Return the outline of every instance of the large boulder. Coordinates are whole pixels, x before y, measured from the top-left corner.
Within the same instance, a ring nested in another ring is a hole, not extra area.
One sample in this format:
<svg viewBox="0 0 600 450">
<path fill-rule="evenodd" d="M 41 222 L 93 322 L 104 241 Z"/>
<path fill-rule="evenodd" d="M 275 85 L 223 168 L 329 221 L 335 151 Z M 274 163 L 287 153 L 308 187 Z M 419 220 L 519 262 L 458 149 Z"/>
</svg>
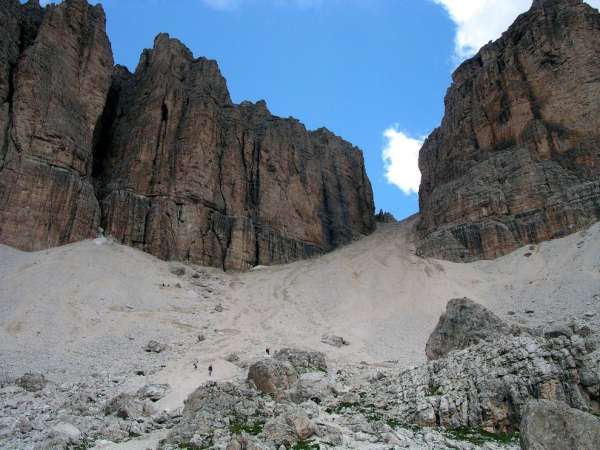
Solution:
<svg viewBox="0 0 600 450">
<path fill-rule="evenodd" d="M 437 325 L 428 340 L 425 351 L 428 359 L 432 360 L 446 356 L 449 352 L 466 348 L 483 340 L 492 340 L 499 336 L 510 335 L 510 326 L 484 307 L 467 298 L 449 300 L 445 313 L 441 316 Z"/>
<path fill-rule="evenodd" d="M 300 403 L 307 400 L 311 400 L 317 403 L 320 403 L 327 398 L 332 396 L 338 392 L 335 385 L 327 374 L 322 372 L 308 372 L 300 375 L 297 383 L 290 394 L 290 398 L 295 402 Z"/>
<path fill-rule="evenodd" d="M 327 368 L 326 357 L 324 353 L 315 351 L 309 351 L 287 348 L 275 351 L 274 356 L 276 359 L 289 362 L 295 369 L 300 374 L 308 372 L 315 372 L 317 371 L 326 372 Z"/>
<path fill-rule="evenodd" d="M 27 373 L 16 379 L 16 385 L 30 392 L 35 392 L 43 390 L 47 384 L 47 380 L 43 374 L 37 373 Z"/>
<path fill-rule="evenodd" d="M 385 412 L 393 420 L 421 426 L 442 426 L 452 428 L 471 427 L 482 428 L 491 432 L 511 432 L 519 429 L 524 408 L 530 400 L 539 399 L 562 401 L 577 409 L 600 412 L 600 387 L 598 378 L 592 375 L 600 373 L 600 353 L 587 343 L 594 343 L 593 336 L 583 337 L 577 335 L 570 338 L 563 336 L 548 339 L 541 336 L 499 336 L 492 342 L 482 341 L 463 350 L 454 351 L 444 357 L 394 375 L 389 373 L 382 380 L 371 380 L 365 391 L 367 395 L 351 401 L 366 405 L 376 405 L 379 413 Z"/>
<path fill-rule="evenodd" d="M 248 373 L 248 381 L 252 383 L 258 390 L 264 393 L 273 395 L 277 398 L 282 398 L 286 396 L 286 392 L 294 386 L 298 379 L 298 374 L 294 368 L 289 362 L 271 358 L 266 358 L 256 362 L 250 366 Z"/>
<path fill-rule="evenodd" d="M 306 440 L 314 436 L 319 430 L 318 426 L 311 420 L 302 408 L 295 406 L 283 406 L 276 412 L 276 416 L 266 423 L 261 437 L 267 442 L 273 445 L 277 448 L 283 444 L 287 448 L 291 448 L 298 440 Z"/>
<path fill-rule="evenodd" d="M 216 444 L 213 440 L 216 433 L 226 435 L 231 432 L 233 424 L 248 425 L 264 423 L 269 415 L 264 402 L 255 390 L 247 389 L 235 385 L 231 383 L 219 383 L 211 382 L 200 387 L 185 400 L 181 419 L 161 444 L 161 448 L 213 448 Z M 224 448 L 231 440 L 231 439 L 224 443 Z M 237 445 L 234 441 L 232 445 Z"/>
<path fill-rule="evenodd" d="M 561 402 L 542 400 L 536 400 L 528 403 L 523 414 L 520 437 L 523 450 L 600 450 L 600 418 L 580 410 L 571 408 L 567 405 Z"/>
</svg>

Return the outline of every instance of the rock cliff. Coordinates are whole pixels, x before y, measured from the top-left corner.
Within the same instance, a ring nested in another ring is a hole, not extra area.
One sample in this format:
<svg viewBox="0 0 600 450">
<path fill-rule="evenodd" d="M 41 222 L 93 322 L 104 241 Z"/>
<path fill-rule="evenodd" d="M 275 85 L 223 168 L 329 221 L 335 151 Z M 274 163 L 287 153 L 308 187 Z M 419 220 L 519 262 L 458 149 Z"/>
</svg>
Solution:
<svg viewBox="0 0 600 450">
<path fill-rule="evenodd" d="M 18 0 L 0 0 L 1 25 L 0 38 L 0 242 L 27 250 L 38 250 L 94 236 L 100 221 L 100 210 L 91 179 L 93 157 L 92 148 L 94 130 L 103 110 L 106 96 L 110 87 L 113 64 L 111 48 L 105 30 L 105 17 L 102 8 L 89 6 L 85 0 L 68 0 L 57 6 L 51 5 L 43 10 L 36 0 L 21 6 Z"/>
<path fill-rule="evenodd" d="M 420 196 L 421 217 L 419 254 L 461 261 L 497 257 L 525 244 L 563 236 L 586 226 L 600 218 L 600 48 L 600 13 L 580 0 L 536 0 L 528 12 L 520 16 L 500 39 L 483 47 L 480 52 L 457 69 L 445 100 L 446 112 L 441 126 L 431 134 L 421 150 L 419 162 L 422 173 Z"/>
<path fill-rule="evenodd" d="M 279 263 L 307 257 L 332 249 L 372 230 L 374 226 L 372 193 L 360 151 L 325 129 L 309 132 L 297 120 L 277 118 L 270 114 L 264 102 L 233 104 L 217 64 L 204 58 L 194 59 L 190 51 L 178 41 L 162 33 L 156 38 L 154 48 L 144 52 L 134 75 L 122 68 L 117 68 L 105 117 L 106 128 L 97 148 L 102 165 L 97 170 L 104 225 L 108 233 L 125 243 L 139 247 L 162 258 L 186 260 L 227 268 L 243 269 L 259 264 Z"/>
<path fill-rule="evenodd" d="M 100 225 L 116 239 L 165 259 L 174 259 L 238 270 L 261 264 L 282 263 L 326 252 L 372 231 L 375 225 L 372 193 L 361 151 L 326 130 L 308 131 L 299 121 L 272 116 L 264 102 L 233 104 L 216 62 L 194 57 L 183 44 L 163 33 L 156 38 L 154 48 L 143 52 L 136 73 L 114 66 L 101 6 L 90 7 L 85 0 L 70 0 L 43 8 L 35 0 L 21 6 L 18 0 L 0 0 L 0 16 L 7 25 L 0 33 L 0 242 L 27 250 L 38 250 L 94 236 Z"/>
</svg>

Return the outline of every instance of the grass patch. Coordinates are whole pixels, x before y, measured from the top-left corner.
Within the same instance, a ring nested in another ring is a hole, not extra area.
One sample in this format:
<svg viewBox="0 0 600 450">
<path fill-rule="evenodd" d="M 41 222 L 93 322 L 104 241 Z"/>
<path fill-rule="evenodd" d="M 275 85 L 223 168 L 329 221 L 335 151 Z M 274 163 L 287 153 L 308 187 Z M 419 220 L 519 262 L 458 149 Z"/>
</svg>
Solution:
<svg viewBox="0 0 600 450">
<path fill-rule="evenodd" d="M 481 445 L 489 442 L 493 442 L 505 445 L 518 443 L 519 437 L 519 432 L 507 433 L 492 433 L 482 429 L 462 427 L 459 428 L 447 430 L 446 433 L 450 438 L 460 441 L 468 442 L 477 445 Z"/>
<path fill-rule="evenodd" d="M 264 423 L 257 421 L 251 424 L 242 422 L 237 420 L 232 422 L 229 427 L 229 431 L 233 434 L 238 435 L 243 433 L 247 433 L 251 435 L 256 435 L 260 434 L 263 430 Z"/>
<path fill-rule="evenodd" d="M 292 450 L 320 450 L 320 445 L 312 440 L 300 440 L 293 445 Z"/>
<path fill-rule="evenodd" d="M 366 405 L 356 402 L 342 402 L 333 407 L 329 407 L 325 409 L 325 412 L 329 414 L 343 414 L 348 411 L 358 414 L 362 414 L 367 420 L 367 421 L 372 423 L 377 422 L 382 422 L 385 418 L 383 411 L 387 411 L 386 407 L 382 409 L 372 404 L 366 404 Z"/>
</svg>

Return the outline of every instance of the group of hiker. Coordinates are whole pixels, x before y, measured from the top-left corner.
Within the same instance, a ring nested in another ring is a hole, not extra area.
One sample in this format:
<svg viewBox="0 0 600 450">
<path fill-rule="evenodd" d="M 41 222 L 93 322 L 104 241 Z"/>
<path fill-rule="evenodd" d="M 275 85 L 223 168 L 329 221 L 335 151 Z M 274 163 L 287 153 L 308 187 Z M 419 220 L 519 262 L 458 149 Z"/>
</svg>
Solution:
<svg viewBox="0 0 600 450">
<path fill-rule="evenodd" d="M 211 363 L 208 367 L 208 373 L 209 377 L 212 377 L 213 369 L 213 367 Z M 197 370 L 198 368 L 198 361 L 194 361 L 193 364 L 194 369 Z M 270 356 L 270 349 L 268 348 L 267 347 L 265 351 L 267 356 Z"/>
</svg>

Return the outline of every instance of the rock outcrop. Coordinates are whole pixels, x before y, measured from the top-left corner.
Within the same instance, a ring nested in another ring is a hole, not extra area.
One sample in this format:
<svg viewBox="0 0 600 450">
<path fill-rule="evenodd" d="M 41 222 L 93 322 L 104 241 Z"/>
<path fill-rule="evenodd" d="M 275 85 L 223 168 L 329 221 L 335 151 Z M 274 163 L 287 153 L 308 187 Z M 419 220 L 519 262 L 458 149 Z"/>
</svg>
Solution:
<svg viewBox="0 0 600 450">
<path fill-rule="evenodd" d="M 564 403 L 544 400 L 538 400 L 527 403 L 521 424 L 521 445 L 524 450 L 571 450 L 576 449 L 591 450 L 600 448 L 600 419 L 590 414 L 576 409 L 570 408 Z"/>
<path fill-rule="evenodd" d="M 500 39 L 483 47 L 480 52 L 457 69 L 445 100 L 446 112 L 441 126 L 430 135 L 420 153 L 419 163 L 422 174 L 420 193 L 421 220 L 418 229 L 421 240 L 418 246 L 418 254 L 460 261 L 497 257 L 526 244 L 563 236 L 585 227 L 600 218 L 600 45 L 600 13 L 580 0 L 544 0 L 535 2 L 529 12 L 522 14 Z"/>
<path fill-rule="evenodd" d="M 451 428 L 482 428 L 490 432 L 502 433 L 519 430 L 523 413 L 528 402 L 534 399 L 561 401 L 576 409 L 598 413 L 600 408 L 600 335 L 596 332 L 585 336 L 573 334 L 569 337 L 562 335 L 550 338 L 524 332 L 522 336 L 498 335 L 492 342 L 482 341 L 463 350 L 453 351 L 446 356 L 423 365 L 373 382 L 367 393 L 362 395 L 362 403 L 373 405 L 401 423 L 423 426 L 441 426 Z"/>
<path fill-rule="evenodd" d="M 91 178 L 93 162 L 92 147 L 96 126 L 104 108 L 106 96 L 110 87 L 113 64 L 112 52 L 105 30 L 105 17 L 101 6 L 92 7 L 84 0 L 70 0 L 42 9 L 36 0 L 21 6 L 18 0 L 0 0 L 1 27 L 0 34 L 0 190 L 0 242 L 27 250 L 38 250 L 94 236 L 100 223 L 100 210 Z"/>
<path fill-rule="evenodd" d="M 326 252 L 372 231 L 375 225 L 372 193 L 361 151 L 325 129 L 309 131 L 295 119 L 282 119 L 271 115 L 264 102 L 233 104 L 216 62 L 194 56 L 183 44 L 163 33 L 156 38 L 154 48 L 143 52 L 136 73 L 114 66 L 101 6 L 90 7 L 86 0 L 69 0 L 42 8 L 36 0 L 21 6 L 18 0 L 0 0 L 0 75 L 0 242 L 26 250 L 37 250 L 95 236 L 100 226 L 117 240 L 161 257 L 242 271 L 255 265 L 282 263 Z"/>
<path fill-rule="evenodd" d="M 449 300 L 445 313 L 441 316 L 437 325 L 427 342 L 425 351 L 429 360 L 438 359 L 448 355 L 449 351 L 465 349 L 484 340 L 492 340 L 498 337 L 509 335 L 511 331 L 511 327 L 487 309 L 467 298 Z"/>
</svg>

